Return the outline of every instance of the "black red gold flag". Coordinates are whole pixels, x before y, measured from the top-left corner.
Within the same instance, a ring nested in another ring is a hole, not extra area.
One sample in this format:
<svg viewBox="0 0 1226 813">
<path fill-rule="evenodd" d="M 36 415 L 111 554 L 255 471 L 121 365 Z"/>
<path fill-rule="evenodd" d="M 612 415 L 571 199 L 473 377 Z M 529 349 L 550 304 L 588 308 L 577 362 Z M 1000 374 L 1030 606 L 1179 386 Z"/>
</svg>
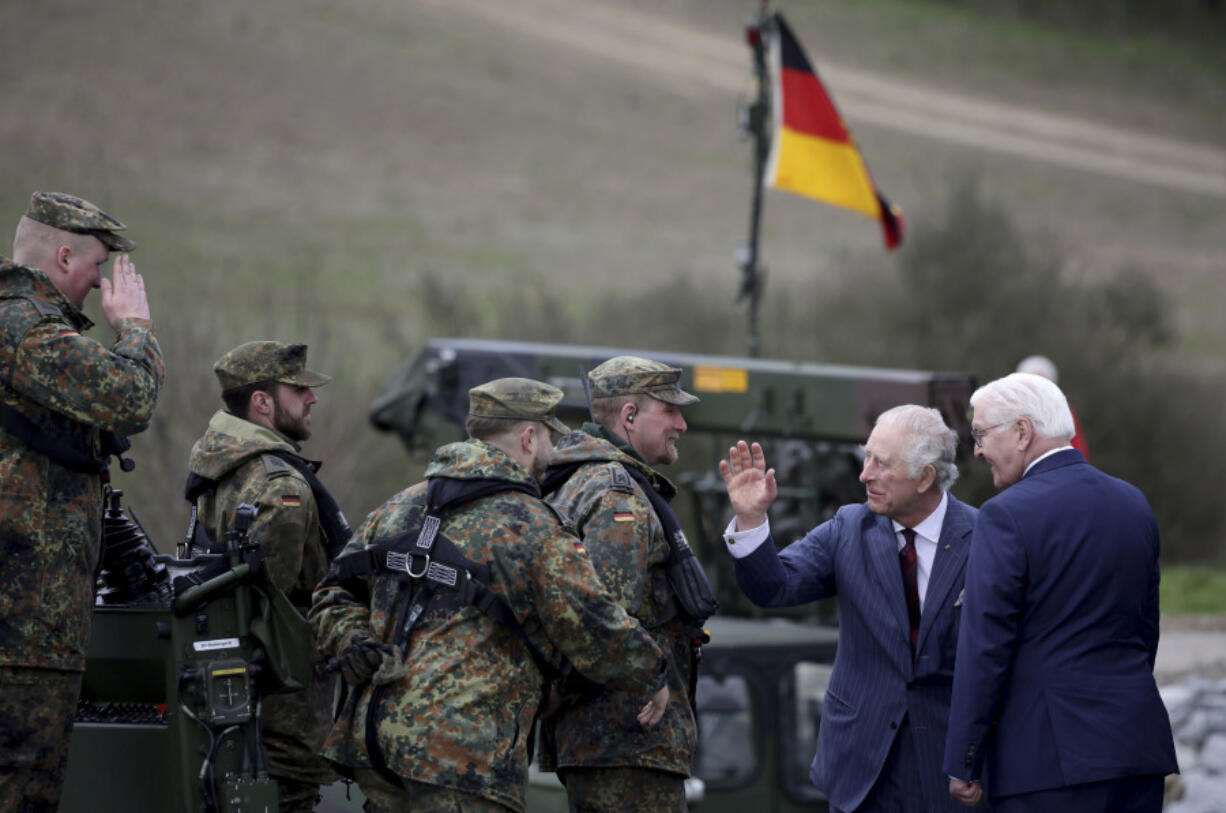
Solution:
<svg viewBox="0 0 1226 813">
<path fill-rule="evenodd" d="M 850 132 L 796 38 L 780 13 L 774 15 L 776 35 L 771 39 L 774 126 L 763 178 L 765 185 L 859 212 L 881 222 L 887 249 L 893 249 L 901 242 L 904 224 L 901 210 L 892 204 L 878 191 Z"/>
</svg>

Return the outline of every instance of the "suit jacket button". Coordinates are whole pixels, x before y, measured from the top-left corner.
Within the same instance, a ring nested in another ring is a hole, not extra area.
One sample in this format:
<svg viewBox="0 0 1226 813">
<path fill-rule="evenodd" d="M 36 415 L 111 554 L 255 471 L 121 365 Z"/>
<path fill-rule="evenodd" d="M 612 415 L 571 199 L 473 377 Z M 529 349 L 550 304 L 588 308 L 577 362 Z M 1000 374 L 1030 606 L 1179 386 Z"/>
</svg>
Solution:
<svg viewBox="0 0 1226 813">
<path fill-rule="evenodd" d="M 896 722 L 892 722 L 890 723 L 890 727 L 893 731 L 893 729 L 897 729 L 897 724 Z"/>
</svg>

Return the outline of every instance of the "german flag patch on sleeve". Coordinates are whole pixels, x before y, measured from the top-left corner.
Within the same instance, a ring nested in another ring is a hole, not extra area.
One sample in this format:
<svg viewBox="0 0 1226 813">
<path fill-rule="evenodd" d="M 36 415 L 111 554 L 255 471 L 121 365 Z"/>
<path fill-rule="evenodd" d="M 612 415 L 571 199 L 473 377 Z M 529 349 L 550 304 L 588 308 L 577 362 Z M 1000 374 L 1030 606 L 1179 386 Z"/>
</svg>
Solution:
<svg viewBox="0 0 1226 813">
<path fill-rule="evenodd" d="M 284 506 L 299 506 L 301 503 L 301 498 L 296 495 L 282 495 L 281 500 L 281 504 Z"/>
<path fill-rule="evenodd" d="M 615 511 L 613 514 L 613 518 L 615 522 L 632 522 L 635 520 L 635 516 L 633 512 L 625 511 Z"/>
</svg>

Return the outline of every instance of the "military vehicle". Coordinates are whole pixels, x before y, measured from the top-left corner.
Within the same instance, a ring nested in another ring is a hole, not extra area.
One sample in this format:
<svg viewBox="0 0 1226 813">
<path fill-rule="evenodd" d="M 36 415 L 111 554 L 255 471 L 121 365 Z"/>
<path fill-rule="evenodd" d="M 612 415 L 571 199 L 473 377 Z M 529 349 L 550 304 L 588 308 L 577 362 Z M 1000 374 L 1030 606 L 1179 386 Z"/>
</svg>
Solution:
<svg viewBox="0 0 1226 813">
<path fill-rule="evenodd" d="M 898 404 L 915 403 L 936 407 L 970 450 L 969 398 L 977 384 L 966 374 L 843 366 L 644 350 L 469 339 L 434 339 L 397 369 L 371 408 L 371 421 L 377 428 L 396 432 L 410 451 L 429 451 L 444 443 L 464 438 L 468 388 L 498 377 L 519 376 L 545 381 L 564 390 L 558 416 L 574 429 L 590 417 L 580 373 L 614 356 L 631 353 L 683 368 L 681 386 L 702 400 L 682 410 L 688 426 L 679 470 L 665 472 L 681 487 L 674 506 L 719 595 L 721 613 L 707 622 L 712 641 L 705 646 L 696 697 L 700 741 L 687 790 L 691 809 L 764 813 L 828 810 L 825 799 L 807 778 L 837 638 L 832 604 L 821 603 L 792 611 L 764 611 L 749 604 L 735 587 L 729 557 L 723 552 L 722 533 L 731 517 L 716 463 L 741 438 L 762 441 L 780 482 L 780 496 L 771 512 L 773 536 L 785 545 L 828 517 L 843 503 L 863 501 L 861 446 L 879 413 Z M 566 811 L 564 790 L 553 775 L 533 771 L 528 800 L 529 811 Z"/>
<path fill-rule="evenodd" d="M 644 350 L 488 340 L 435 338 L 393 372 L 371 409 L 371 420 L 376 428 L 397 433 L 409 450 L 431 451 L 443 443 L 463 439 L 468 388 L 499 377 L 520 376 L 545 381 L 564 390 L 558 416 L 574 429 L 590 418 L 579 369 L 589 370 L 615 355 L 632 353 L 683 368 L 681 386 L 702 400 L 682 410 L 689 429 L 681 440 L 682 454 L 679 463 L 665 472 L 680 488 L 673 504 L 689 540 L 706 567 L 725 614 L 763 616 L 767 613 L 749 604 L 735 587 L 729 558 L 723 553 L 722 533 L 731 517 L 716 465 L 738 439 L 762 441 L 769 465 L 775 468 L 781 491 L 771 514 L 774 539 L 792 542 L 847 503 L 864 501 L 864 490 L 858 479 L 862 464 L 861 448 L 878 414 L 895 405 L 913 403 L 936 407 L 963 441 L 959 449 L 970 450 L 969 398 L 976 380 L 967 374 L 846 366 Z M 816 615 L 830 621 L 830 608 L 812 605 L 791 615 Z"/>
<path fill-rule="evenodd" d="M 186 558 L 157 554 L 144 532 L 122 509 L 119 490 L 107 493 L 98 594 L 81 697 L 75 722 L 60 812 L 65 813 L 106 810 L 164 813 L 171 811 L 222 813 L 276 810 L 278 790 L 268 775 L 258 727 L 260 699 L 270 693 L 299 688 L 309 679 L 313 653 L 293 643 L 304 640 L 305 622 L 281 592 L 262 578 L 257 566 L 257 544 L 246 539 L 256 508 L 241 504 L 224 553 L 203 553 Z"/>
<path fill-rule="evenodd" d="M 522 376 L 548 381 L 565 392 L 558 414 L 575 429 L 589 416 L 579 371 L 628 352 L 682 367 L 682 386 L 703 399 L 683 412 L 690 428 L 682 441 L 684 469 L 668 472 L 681 487 L 676 511 L 720 595 L 721 614 L 711 619 L 696 696 L 701 738 L 687 791 L 693 809 L 764 813 L 827 810 L 824 798 L 807 780 L 837 638 L 831 609 L 812 605 L 782 618 L 750 606 L 736 589 L 720 537 L 729 518 L 716 463 L 736 439 L 763 440 L 782 487 L 771 517 L 775 538 L 787 543 L 846 502 L 862 500 L 860 447 L 879 412 L 903 402 L 934 405 L 963 438 L 969 439 L 968 402 L 975 380 L 962 374 L 854 367 L 625 349 L 437 338 L 396 370 L 370 410 L 375 427 L 398 433 L 409 450 L 428 450 L 463 437 L 468 388 L 501 376 Z M 266 775 L 258 735 L 259 697 L 292 684 L 306 666 L 280 643 L 274 625 L 302 619 L 252 578 L 252 547 L 239 532 L 227 542 L 227 552 L 184 558 L 155 553 L 137 524 L 127 518 L 114 491 L 106 513 L 100 588 L 61 810 L 70 813 L 108 809 L 155 813 L 231 812 L 276 809 L 276 788 Z M 564 791 L 551 774 L 533 774 L 527 803 L 530 811 L 566 810 Z M 325 789 L 318 812 L 360 811 L 362 794 L 339 784 Z"/>
</svg>

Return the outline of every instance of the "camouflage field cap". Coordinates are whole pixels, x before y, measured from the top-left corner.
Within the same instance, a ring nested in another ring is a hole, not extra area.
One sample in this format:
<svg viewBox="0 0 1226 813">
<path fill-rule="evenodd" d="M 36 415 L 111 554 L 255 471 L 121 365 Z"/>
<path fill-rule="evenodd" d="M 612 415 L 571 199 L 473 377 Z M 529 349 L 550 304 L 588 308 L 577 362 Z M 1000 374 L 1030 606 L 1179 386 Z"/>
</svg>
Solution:
<svg viewBox="0 0 1226 813">
<path fill-rule="evenodd" d="M 636 394 L 646 394 L 661 401 L 680 406 L 697 403 L 699 398 L 681 389 L 679 383 L 682 370 L 648 359 L 628 355 L 611 358 L 588 372 L 588 376 L 591 386 L 591 395 L 593 399 Z"/>
<path fill-rule="evenodd" d="M 556 417 L 555 408 L 563 396 L 563 391 L 551 385 L 526 378 L 502 378 L 482 384 L 469 390 L 469 413 L 470 417 L 536 421 L 543 423 L 556 433 L 567 434 L 570 429 Z"/>
<path fill-rule="evenodd" d="M 275 341 L 251 341 L 243 344 L 227 353 L 216 362 L 213 369 L 219 380 L 223 392 L 258 382 L 273 381 L 297 386 L 316 387 L 324 385 L 331 381 L 331 377 L 306 368 L 307 344 L 287 344 Z"/>
<path fill-rule="evenodd" d="M 126 229 L 125 225 L 93 204 L 78 197 L 61 193 L 34 192 L 24 216 L 59 230 L 95 236 L 112 251 L 129 252 L 136 247 L 136 243 L 125 237 L 115 233 Z"/>
</svg>

